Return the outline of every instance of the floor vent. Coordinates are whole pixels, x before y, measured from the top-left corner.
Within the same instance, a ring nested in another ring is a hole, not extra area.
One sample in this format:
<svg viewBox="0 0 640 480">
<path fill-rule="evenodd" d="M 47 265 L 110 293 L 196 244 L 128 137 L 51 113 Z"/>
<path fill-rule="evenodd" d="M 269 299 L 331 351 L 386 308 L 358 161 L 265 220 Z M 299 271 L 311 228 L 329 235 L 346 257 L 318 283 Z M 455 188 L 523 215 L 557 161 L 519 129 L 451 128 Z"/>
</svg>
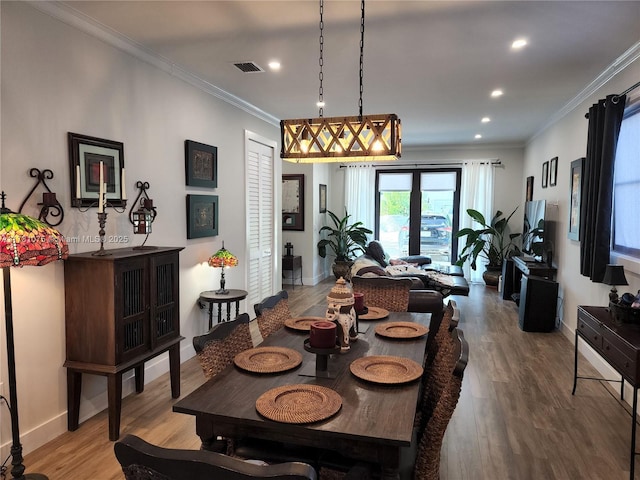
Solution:
<svg viewBox="0 0 640 480">
<path fill-rule="evenodd" d="M 247 73 L 256 72 L 264 72 L 264 70 L 254 62 L 243 62 L 239 63 L 234 63 L 234 64 L 237 68 L 243 72 Z"/>
</svg>

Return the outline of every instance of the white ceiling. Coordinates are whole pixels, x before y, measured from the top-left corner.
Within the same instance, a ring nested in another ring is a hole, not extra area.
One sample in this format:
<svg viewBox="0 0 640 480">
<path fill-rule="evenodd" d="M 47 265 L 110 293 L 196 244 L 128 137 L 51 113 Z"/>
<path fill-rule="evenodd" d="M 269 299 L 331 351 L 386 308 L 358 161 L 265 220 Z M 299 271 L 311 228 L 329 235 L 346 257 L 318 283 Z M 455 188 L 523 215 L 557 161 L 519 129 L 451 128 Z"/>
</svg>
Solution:
<svg viewBox="0 0 640 480">
<path fill-rule="evenodd" d="M 617 61 L 640 55 L 640 1 L 445 1 L 369 0 L 366 4 L 364 62 L 364 114 L 397 113 L 403 122 L 403 147 L 492 143 L 521 145 L 553 119 L 590 84 Z M 63 4 L 136 42 L 137 46 L 150 52 L 279 119 L 318 116 L 319 1 L 255 1 L 68 1 Z M 358 82 L 360 2 L 324 0 L 324 116 L 358 115 Z M 271 59 L 278 59 L 282 65 L 280 72 L 242 73 L 233 63 L 252 61 L 267 70 Z M 526 37 L 530 44 L 521 51 L 511 51 L 510 44 L 517 37 Z M 502 87 L 504 94 L 499 100 L 490 98 L 491 90 Z M 491 123 L 480 124 L 482 116 L 491 116 Z M 479 132 L 483 139 L 473 139 Z"/>
</svg>

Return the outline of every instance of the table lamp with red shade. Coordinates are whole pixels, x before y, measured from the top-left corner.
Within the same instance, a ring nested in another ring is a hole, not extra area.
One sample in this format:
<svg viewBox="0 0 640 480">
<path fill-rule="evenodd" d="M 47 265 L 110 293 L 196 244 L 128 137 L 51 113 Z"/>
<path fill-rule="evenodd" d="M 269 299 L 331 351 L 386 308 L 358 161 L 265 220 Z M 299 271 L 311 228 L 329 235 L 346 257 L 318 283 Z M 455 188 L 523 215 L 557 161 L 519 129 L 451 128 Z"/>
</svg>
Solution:
<svg viewBox="0 0 640 480">
<path fill-rule="evenodd" d="M 221 267 L 220 289 L 215 291 L 216 294 L 228 294 L 230 291 L 225 288 L 225 279 L 224 270 L 228 267 L 234 267 L 238 265 L 238 258 L 226 249 L 223 242 L 222 248 L 221 248 L 213 255 L 209 258 L 208 263 L 211 267 Z"/>
</svg>

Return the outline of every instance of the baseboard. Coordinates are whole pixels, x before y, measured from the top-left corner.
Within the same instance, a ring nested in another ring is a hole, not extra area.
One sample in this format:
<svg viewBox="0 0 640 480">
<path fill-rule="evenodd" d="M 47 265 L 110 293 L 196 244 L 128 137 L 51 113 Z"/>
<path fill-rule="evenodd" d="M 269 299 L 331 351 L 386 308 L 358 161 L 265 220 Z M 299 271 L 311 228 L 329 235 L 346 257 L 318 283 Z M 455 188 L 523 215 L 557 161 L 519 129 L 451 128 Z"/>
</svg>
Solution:
<svg viewBox="0 0 640 480">
<path fill-rule="evenodd" d="M 28 454 L 67 431 L 67 411 L 64 411 L 31 430 L 20 432 L 20 440 L 23 447 L 23 455 Z M 107 392 L 105 390 L 90 398 L 82 397 L 81 404 L 80 429 L 82 423 L 104 410 L 108 407 Z M 164 374 L 169 372 L 168 352 L 146 362 L 144 371 L 145 385 L 155 380 Z M 122 389 L 124 398 L 135 391 L 135 382 L 133 369 L 123 375 L 123 382 Z M 0 458 L 4 459 L 9 456 L 12 441 L 10 429 L 8 429 L 7 441 L 0 445 Z M 186 344 L 181 347 L 180 352 L 181 363 L 185 362 L 196 354 L 190 344 Z M 105 425 L 104 435 L 108 435 L 108 426 Z"/>
</svg>

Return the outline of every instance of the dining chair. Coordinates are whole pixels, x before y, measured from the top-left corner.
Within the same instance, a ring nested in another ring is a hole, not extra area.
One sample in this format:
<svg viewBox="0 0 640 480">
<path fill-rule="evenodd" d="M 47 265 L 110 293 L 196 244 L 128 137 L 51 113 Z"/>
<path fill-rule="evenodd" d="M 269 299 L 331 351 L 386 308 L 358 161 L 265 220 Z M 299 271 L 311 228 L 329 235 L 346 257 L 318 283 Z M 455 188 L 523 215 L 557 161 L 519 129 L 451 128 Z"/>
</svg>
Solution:
<svg viewBox="0 0 640 480">
<path fill-rule="evenodd" d="M 409 299 L 409 293 L 413 281 L 409 278 L 373 277 L 367 277 L 355 275 L 351 279 L 353 291 L 364 294 L 364 302 L 367 307 L 378 307 L 394 312 L 404 312 L 408 311 Z"/>
<path fill-rule="evenodd" d="M 284 289 L 276 294 L 265 298 L 260 302 L 254 305 L 254 308 L 258 324 L 258 327 L 263 339 L 275 332 L 284 326 L 284 323 L 287 319 L 292 317 L 288 304 L 288 294 Z"/>
<path fill-rule="evenodd" d="M 260 462 L 250 462 L 218 453 L 202 450 L 189 450 L 166 448 L 150 444 L 139 437 L 130 434 L 115 443 L 114 448 L 115 455 L 122 467 L 126 480 L 209 480 L 213 479 L 238 480 L 264 479 L 279 480 L 317 480 L 316 472 L 310 465 L 300 462 L 292 462 L 270 465 Z"/>
<path fill-rule="evenodd" d="M 253 344 L 249 324 L 250 319 L 248 314 L 243 313 L 234 320 L 217 324 L 206 334 L 193 337 L 193 345 L 204 374 L 207 379 L 211 378 L 217 374 L 227 366 L 232 363 L 235 355 L 245 350 L 253 348 Z"/>
<path fill-rule="evenodd" d="M 447 383 L 420 437 L 414 468 L 413 480 L 439 480 L 440 454 L 445 432 L 460 397 L 464 372 L 468 363 L 469 353 L 469 347 L 461 330 L 456 328 L 452 331 L 453 345 L 453 356 L 455 360 L 452 370 L 448 372 Z"/>
</svg>

